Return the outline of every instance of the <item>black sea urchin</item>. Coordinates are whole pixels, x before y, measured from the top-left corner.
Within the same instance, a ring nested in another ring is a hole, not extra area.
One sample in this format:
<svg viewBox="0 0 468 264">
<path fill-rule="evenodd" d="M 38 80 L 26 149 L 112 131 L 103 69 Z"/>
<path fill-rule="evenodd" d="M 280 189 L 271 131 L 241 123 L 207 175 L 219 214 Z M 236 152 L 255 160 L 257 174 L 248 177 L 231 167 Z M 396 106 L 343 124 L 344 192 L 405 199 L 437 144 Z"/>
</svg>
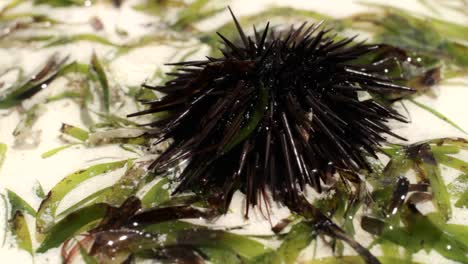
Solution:
<svg viewBox="0 0 468 264">
<path fill-rule="evenodd" d="M 375 73 L 375 65 L 360 65 L 357 61 L 379 49 L 379 45 L 353 44 L 353 37 L 338 40 L 319 24 L 305 25 L 285 31 L 271 31 L 268 26 L 260 33 L 255 30 L 254 36 L 248 38 L 233 15 L 240 38 L 238 45 L 218 33 L 226 48 L 222 50 L 223 57 L 204 60 L 176 63 L 177 71 L 169 74 L 175 77 L 163 86 L 145 87 L 168 94 L 160 100 L 144 102 L 150 109 L 130 115 L 133 116 L 165 111 L 171 114 L 148 125 L 155 127 L 149 133 L 159 138 L 158 142 L 171 138 L 175 141 L 152 163 L 152 170 L 164 171 L 184 160 L 186 165 L 179 177 L 181 181 L 175 192 L 192 191 L 208 194 L 219 193 L 224 202 L 228 203 L 234 191 L 240 188 L 246 195 L 247 205 L 256 205 L 270 190 L 274 200 L 283 202 L 290 206 L 295 204 L 307 183 L 320 192 L 320 181 L 336 172 L 348 180 L 359 181 L 357 174 L 361 169 L 370 169 L 366 157 L 375 155 L 381 142 L 385 140 L 382 134 L 397 136 L 391 133 L 386 123 L 389 119 L 404 121 L 403 117 L 389 107 L 373 99 L 362 100 L 358 94 L 365 92 L 379 96 L 392 92 L 410 91 L 410 89 L 392 83 L 390 79 Z"/>
</svg>

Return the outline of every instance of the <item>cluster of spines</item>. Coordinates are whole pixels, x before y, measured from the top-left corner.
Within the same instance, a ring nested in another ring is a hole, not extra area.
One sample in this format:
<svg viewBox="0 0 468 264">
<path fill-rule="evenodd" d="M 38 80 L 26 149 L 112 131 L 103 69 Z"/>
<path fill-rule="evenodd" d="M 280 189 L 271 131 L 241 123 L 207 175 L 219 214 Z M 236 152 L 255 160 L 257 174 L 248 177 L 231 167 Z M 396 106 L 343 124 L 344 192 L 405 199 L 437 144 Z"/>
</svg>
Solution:
<svg viewBox="0 0 468 264">
<path fill-rule="evenodd" d="M 222 200 L 228 203 L 234 191 L 240 189 L 247 195 L 247 212 L 250 205 L 257 205 L 260 200 L 268 200 L 267 189 L 271 192 L 273 199 L 293 206 L 307 184 L 321 192 L 321 182 L 327 182 L 337 171 L 342 179 L 359 182 L 358 171 L 370 169 L 367 160 L 368 155 L 375 157 L 381 142 L 385 141 L 384 134 L 399 137 L 391 132 L 386 123 L 391 119 L 406 121 L 395 110 L 373 99 L 361 100 L 358 93 L 364 92 L 379 96 L 394 92 L 408 92 L 412 89 L 394 84 L 391 79 L 377 73 L 378 66 L 359 63 L 359 59 L 379 49 L 380 45 L 353 44 L 355 38 L 346 38 L 336 41 L 336 36 L 329 36 L 329 29 L 321 29 L 320 23 L 309 26 L 305 24 L 285 31 L 269 31 L 269 23 L 261 33 L 254 28 L 254 37 L 247 36 L 233 15 L 240 39 L 234 43 L 218 33 L 224 44 L 223 57 L 176 63 L 177 71 L 168 74 L 175 77 L 162 86 L 144 86 L 168 94 L 160 100 L 147 101 L 148 109 L 131 116 L 167 111 L 171 114 L 148 125 L 153 127 L 148 134 L 159 139 L 157 143 L 171 138 L 175 141 L 153 163 L 151 168 L 161 172 L 185 162 L 176 192 L 194 191 L 212 195 L 217 193 Z"/>
</svg>

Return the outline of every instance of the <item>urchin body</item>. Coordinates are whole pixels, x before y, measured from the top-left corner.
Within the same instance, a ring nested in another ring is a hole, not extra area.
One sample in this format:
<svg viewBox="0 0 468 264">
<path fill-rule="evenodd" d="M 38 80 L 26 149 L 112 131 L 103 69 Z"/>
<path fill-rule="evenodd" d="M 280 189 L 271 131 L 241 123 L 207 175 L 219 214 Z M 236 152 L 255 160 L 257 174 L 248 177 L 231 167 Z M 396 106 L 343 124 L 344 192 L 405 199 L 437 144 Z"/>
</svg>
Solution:
<svg viewBox="0 0 468 264">
<path fill-rule="evenodd" d="M 179 176 L 180 182 L 175 192 L 192 191 L 212 194 L 219 193 L 222 200 L 228 203 L 234 191 L 239 189 L 246 193 L 247 205 L 256 205 L 270 191 L 274 200 L 293 205 L 307 184 L 321 191 L 321 182 L 335 172 L 345 175 L 348 180 L 358 181 L 357 173 L 361 170 L 370 168 L 366 157 L 375 155 L 381 142 L 385 141 L 384 134 L 394 135 L 386 124 L 389 119 L 404 121 L 403 117 L 389 107 L 371 98 L 363 101 L 359 97 L 360 92 L 382 95 L 397 91 L 408 91 L 408 88 L 393 84 L 391 80 L 375 73 L 373 65 L 359 65 L 358 60 L 377 49 L 377 45 L 353 44 L 353 38 L 347 38 L 337 41 L 317 24 L 309 26 L 304 25 L 280 33 L 268 30 L 268 24 L 263 31 L 247 38 L 234 17 L 240 37 L 239 45 L 220 35 L 226 47 L 222 51 L 223 57 L 174 64 L 178 67 L 173 79 L 163 86 L 147 87 L 167 94 L 162 100 L 146 102 L 150 109 L 134 114 L 138 115 L 169 110 L 171 114 L 164 119 L 153 122 L 152 134 L 161 141 L 171 138 L 175 141 L 152 165 L 153 170 L 163 171 L 178 164 L 182 161 L 187 161 L 186 166 Z"/>
</svg>

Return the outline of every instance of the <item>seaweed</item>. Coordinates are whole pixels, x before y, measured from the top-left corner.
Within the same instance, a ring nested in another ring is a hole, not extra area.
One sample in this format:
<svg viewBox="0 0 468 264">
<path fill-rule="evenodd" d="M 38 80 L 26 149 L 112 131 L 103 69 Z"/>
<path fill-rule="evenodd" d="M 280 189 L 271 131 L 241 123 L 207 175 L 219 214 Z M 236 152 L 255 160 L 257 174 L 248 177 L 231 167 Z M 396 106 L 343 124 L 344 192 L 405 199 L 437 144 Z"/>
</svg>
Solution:
<svg viewBox="0 0 468 264">
<path fill-rule="evenodd" d="M 463 174 L 458 177 L 451 183 L 450 183 L 448 187 L 449 191 L 453 198 L 457 199 L 454 206 L 458 208 L 468 208 L 468 174 Z M 436 156 L 438 161 L 444 165 L 449 166 L 458 170 L 463 171 L 463 173 L 467 173 L 468 169 L 468 163 L 450 156 L 444 156 L 441 161 L 441 156 Z"/>
<path fill-rule="evenodd" d="M 13 217 L 10 221 L 11 221 L 11 228 L 12 232 L 16 239 L 17 244 L 19 248 L 24 250 L 28 252 L 28 253 L 32 255 L 34 254 L 33 249 L 30 232 L 24 215 L 23 212 L 18 210 L 19 211 L 16 211 Z"/>
<path fill-rule="evenodd" d="M 99 82 L 102 89 L 102 94 L 104 110 L 108 113 L 110 109 L 111 101 L 110 102 L 109 88 L 109 84 L 103 67 L 101 62 L 95 53 L 93 53 L 91 61 L 91 64 L 92 68 L 96 74 Z"/>
<path fill-rule="evenodd" d="M 56 185 L 51 190 L 47 195 L 46 199 L 43 200 L 38 210 L 36 220 L 36 230 L 40 233 L 44 233 L 49 231 L 55 223 L 57 208 L 60 202 L 65 196 L 69 192 L 81 183 L 93 177 L 95 177 L 113 170 L 116 170 L 125 166 L 129 162 L 126 160 L 121 161 L 99 164 L 95 165 L 83 170 L 78 171 L 69 175 Z"/>
<path fill-rule="evenodd" d="M 132 7 L 136 10 L 158 16 L 164 20 L 172 30 L 179 31 L 189 31 L 194 29 L 193 24 L 202 20 L 213 16 L 222 11 L 225 8 L 216 7 L 216 3 L 211 2 L 207 0 L 196 0 L 186 4 L 184 1 L 176 0 L 158 0 L 154 1 L 146 0 Z M 174 8 L 178 9 L 177 16 L 174 22 L 173 20 L 166 17 L 165 12 L 171 8 L 174 9 Z"/>
<path fill-rule="evenodd" d="M 412 12 L 385 5 L 373 4 L 367 3 L 366 5 L 380 9 L 381 15 L 377 21 L 375 14 L 369 13 L 357 14 L 345 20 L 359 29 L 364 29 L 375 34 L 375 40 L 402 48 L 415 51 L 446 61 L 450 61 L 449 65 L 454 64 L 459 67 L 466 68 L 468 60 L 465 55 L 468 50 L 466 45 L 459 43 L 460 40 L 464 41 L 468 38 L 461 32 L 466 32 L 468 27 L 434 18 L 415 15 Z M 370 29 L 360 26 L 360 23 L 369 24 L 373 25 Z"/>
<path fill-rule="evenodd" d="M 467 227 L 448 224 L 447 221 L 450 217 L 451 205 L 447 186 L 441 181 L 438 155 L 442 155 L 448 158 L 444 162 L 451 162 L 449 154 L 456 154 L 462 149 L 466 149 L 466 140 L 457 138 L 442 138 L 417 143 L 403 147 L 396 147 L 397 151 L 390 154 L 392 159 L 382 173 L 394 179 L 394 186 L 384 182 L 390 180 L 384 177 L 374 184 L 377 189 L 372 193 L 375 203 L 372 216 L 363 216 L 361 223 L 363 229 L 376 236 L 373 246 L 384 242 L 388 245 L 397 245 L 405 249 L 407 257 L 414 253 L 422 249 L 429 251 L 434 250 L 449 259 L 463 262 L 466 258 L 468 244 L 463 235 Z M 420 213 L 414 205 L 433 199 L 437 211 L 424 215 Z M 408 184 L 407 179 L 397 176 L 406 174 L 411 167 L 415 170 L 419 178 L 419 184 Z M 424 182 L 429 182 L 432 189 L 428 189 Z M 388 196 L 388 190 L 392 190 L 393 195 Z M 391 204 L 390 208 L 382 207 L 386 204 Z M 392 168 L 400 168 L 398 171 Z"/>
<path fill-rule="evenodd" d="M 442 178 L 441 173 L 436 160 L 432 153 L 429 145 L 421 145 L 409 151 L 418 151 L 417 155 L 420 156 L 415 161 L 415 169 L 420 175 L 421 179 L 428 179 L 431 186 L 434 198 L 435 205 L 438 209 L 447 219 L 451 217 L 451 207 L 449 194 L 445 184 Z"/>
<path fill-rule="evenodd" d="M 305 263 L 303 264 L 364 264 L 365 262 L 361 261 L 363 260 L 356 256 L 342 256 L 340 257 L 327 257 L 315 259 L 303 262 Z M 407 260 L 395 257 L 380 257 L 378 258 L 381 264 L 387 264 L 399 263 L 403 264 L 421 264 L 420 262 L 410 261 L 412 260 Z"/>
<path fill-rule="evenodd" d="M 161 204 L 166 201 L 170 200 L 170 195 L 167 186 L 169 182 L 167 178 L 162 178 L 147 191 L 144 195 L 141 200 L 143 208 L 152 208 Z"/>
<path fill-rule="evenodd" d="M 176 21 L 169 26 L 175 30 L 187 30 L 188 27 L 192 27 L 193 24 L 204 19 L 212 16 L 224 10 L 224 7 L 214 7 L 213 3 L 208 0 L 195 0 L 183 9 L 178 13 L 178 17 Z"/>
<path fill-rule="evenodd" d="M 41 184 L 37 179 L 33 187 L 33 190 L 36 196 L 41 199 L 45 199 L 46 196 L 43 188 Z"/>
<path fill-rule="evenodd" d="M 0 170 L 5 160 L 7 151 L 7 145 L 3 143 L 0 143 Z"/>
<path fill-rule="evenodd" d="M 14 214 L 18 211 L 21 211 L 26 213 L 34 217 L 36 216 L 36 210 L 35 210 L 24 200 L 14 192 L 10 190 L 7 189 L 7 195 L 11 208 L 10 210 L 11 212 L 10 218 L 14 218 Z"/>
<path fill-rule="evenodd" d="M 101 262 L 106 262 L 110 259 L 125 259 L 131 254 L 135 254 L 142 257 L 158 258 L 165 257 L 164 251 L 173 248 L 185 248 L 192 251 L 199 247 L 202 252 L 206 252 L 213 253 L 213 250 L 217 250 L 217 255 L 221 254 L 230 256 L 231 260 L 233 257 L 232 252 L 242 260 L 249 261 L 271 250 L 267 248 L 261 243 L 247 237 L 218 230 L 212 230 L 187 224 L 181 226 L 169 224 L 168 228 L 160 226 L 157 232 L 153 227 L 150 232 L 139 231 L 134 229 L 114 229 L 99 231 L 93 234 L 95 241 L 91 250 L 91 255 L 95 255 Z M 207 254 L 207 258 L 214 255 Z M 106 243 L 109 241 L 113 241 L 113 243 Z"/>
<path fill-rule="evenodd" d="M 298 257 L 302 250 L 308 246 L 316 237 L 316 233 L 313 228 L 313 225 L 304 221 L 300 221 L 302 222 L 297 223 L 292 226 L 290 231 L 282 238 L 282 242 L 278 249 L 274 250 L 276 251 L 269 252 L 254 259 L 251 263 L 271 263 L 278 264 L 282 263 L 291 264 L 295 263 Z"/>
<path fill-rule="evenodd" d="M 432 150 L 431 145 L 436 143 L 445 144 L 451 145 L 449 142 L 453 140 L 453 146 L 457 152 L 461 149 L 456 145 L 463 142 L 459 142 L 455 139 L 445 138 L 447 139 L 440 139 L 413 144 L 405 147 L 396 147 L 397 151 L 392 155 L 392 159 L 382 173 L 390 179 L 395 178 L 406 173 L 411 169 L 414 169 L 420 181 L 428 181 L 432 188 L 432 192 L 434 204 L 444 216 L 448 220 L 451 216 L 451 208 L 450 197 L 446 186 L 442 178 L 438 162 L 435 157 L 440 154 L 438 154 Z"/>
<path fill-rule="evenodd" d="M 60 130 L 63 134 L 71 137 L 81 142 L 85 142 L 89 137 L 89 132 L 88 132 L 85 130 L 78 127 L 77 127 L 63 123 L 60 129 Z"/>
<path fill-rule="evenodd" d="M 468 244 L 460 240 L 460 236 L 452 231 L 447 230 L 446 225 L 444 220 L 442 215 L 436 214 L 423 215 L 417 211 L 405 208 L 402 213 L 402 219 L 405 224 L 401 227 L 391 222 L 387 222 L 383 220 L 379 220 L 383 228 L 377 234 L 380 239 L 388 240 L 402 247 L 411 254 L 423 249 L 432 249 L 449 259 L 462 262 L 466 260 L 466 255 Z M 373 232 L 364 226 L 363 226 L 366 231 Z M 439 225 L 435 224 L 436 221 Z"/>
<path fill-rule="evenodd" d="M 15 193 L 7 189 L 7 197 L 11 206 L 10 211 L 11 213 L 9 218 L 10 228 L 11 231 L 16 240 L 18 247 L 28 252 L 29 254 L 34 255 L 31 238 L 30 231 L 25 217 L 27 213 L 28 214 L 34 217 L 36 216 L 36 211 L 25 201 Z"/>
<path fill-rule="evenodd" d="M 294 263 L 300 259 L 303 263 L 416 263 L 411 256 L 420 250 L 435 251 L 450 260 L 466 262 L 468 247 L 468 229 L 463 225 L 449 224 L 452 209 L 468 207 L 468 193 L 466 186 L 468 163 L 456 155 L 468 149 L 467 140 L 458 138 L 442 138 L 406 145 L 387 145 L 381 149 L 391 160 L 386 166 L 368 156 L 370 170 L 359 170 L 359 176 L 344 171 L 335 179 L 332 170 L 327 169 L 320 179 L 323 199 L 311 202 L 302 199 L 288 204 L 294 211 L 291 217 L 272 227 L 275 235 L 260 238 L 232 233 L 217 228 L 194 225 L 184 221 L 191 218 L 214 220 L 228 209 L 218 198 L 225 193 L 211 187 L 209 196 L 201 192 L 179 194 L 172 192 L 177 183 L 178 172 L 156 175 L 146 170 L 147 161 L 120 161 L 95 165 L 68 175 L 45 196 L 41 187 L 35 188 L 36 195 L 43 200 L 37 213 L 27 202 L 9 189 L 6 193 L 11 206 L 9 227 L 20 248 L 33 255 L 61 246 L 64 264 L 80 256 L 85 263 L 129 262 L 143 258 L 190 263 Z M 312 11 L 283 7 L 268 7 L 264 11 L 238 18 L 238 23 L 243 26 L 264 23 L 267 16 L 273 23 L 306 20 L 324 20 L 338 32 L 357 29 L 371 33 L 374 42 L 380 42 L 379 51 L 352 62 L 355 66 L 367 65 L 386 78 L 393 78 L 397 84 L 415 89 L 419 94 L 426 93 L 443 78 L 447 79 L 466 74 L 467 65 L 466 26 L 420 15 L 404 10 L 375 5 L 372 11 L 338 19 Z M 73 146 L 97 147 L 106 144 L 113 144 L 148 154 L 146 147 L 152 147 L 154 130 L 142 129 L 139 124 L 110 111 L 114 100 L 103 60 L 94 53 L 89 65 L 76 62 L 67 63 L 67 57 L 52 56 L 34 78 L 24 78 L 20 72 L 17 82 L 0 96 L 0 109 L 8 109 L 18 106 L 62 75 L 76 82 L 74 74 L 78 74 L 77 89 L 69 89 L 29 108 L 23 113 L 16 134 L 29 130 L 40 115 L 43 104 L 69 98 L 79 104 L 86 128 L 64 124 L 61 130 L 63 139 L 69 143 L 43 153 L 42 157 L 47 158 Z M 222 54 L 214 33 L 218 30 L 225 39 L 233 39 L 238 24 L 227 23 L 208 33 L 195 24 L 220 13 L 221 9 L 204 0 L 187 3 L 177 0 L 143 1 L 134 9 L 157 16 L 157 23 L 163 23 L 158 32 L 126 43 L 114 42 L 99 34 L 20 35 L 22 29 L 71 25 L 40 13 L 10 13 L 25 0 L 13 0 L 0 11 L 0 24 L 10 31 L 1 37 L 5 47 L 21 43 L 28 45 L 40 42 L 41 48 L 54 47 L 85 41 L 112 47 L 118 56 L 137 48 L 156 43 L 161 44 L 194 38 L 200 41 L 179 60 L 184 60 L 205 44 L 211 47 L 213 56 Z M 242 144 L 255 132 L 267 110 L 269 97 L 263 85 L 245 121 L 235 135 L 226 136 L 228 142 L 221 151 L 227 152 L 246 147 L 250 152 L 252 145 Z M 122 174 L 115 184 L 83 195 L 82 199 L 60 212 L 56 210 L 67 194 L 89 179 L 122 168 Z M 386 107 L 396 100 L 408 99 L 465 134 L 464 130 L 437 110 L 420 103 L 412 93 L 394 91 L 380 96 L 370 92 L 371 97 Z M 301 252 L 317 239 L 323 239 L 333 250 L 333 256 L 309 260 L 300 258 Z M 132 87 L 126 95 L 133 100 L 146 102 L 162 100 L 153 91 Z M 34 4 L 46 4 L 53 7 L 67 7 L 94 4 L 83 0 L 35 0 Z M 362 245 L 355 238 L 355 220 L 363 214 L 359 225 L 375 239 L 371 245 Z M 460 171 L 461 175 L 448 185 L 443 181 L 441 165 Z M 419 212 L 416 204 L 432 201 L 437 211 L 424 215 Z M 103 112 L 94 113 L 89 107 L 94 95 L 100 95 Z M 456 8 L 453 2 L 433 4 L 422 0 L 429 9 Z M 36 236 L 31 236 L 27 219 L 36 216 Z M 383 255 L 375 257 L 368 252 L 376 245 L 380 246 Z M 5 158 L 7 145 L 0 143 L 0 167 Z M 160 121 L 169 117 L 172 112 L 165 111 L 152 117 Z M 345 255 L 346 244 L 362 256 Z M 273 249 L 265 245 L 264 240 L 277 242 L 280 247 Z M 416 183 L 405 178 L 412 171 L 416 172 Z M 171 80 L 167 77 L 154 75 L 161 78 L 155 86 Z M 361 176 L 372 186 L 370 194 Z M 242 35 L 233 45 L 241 45 Z M 256 32 L 261 37 L 267 29 Z M 178 76 L 177 68 L 169 74 Z M 112 1 L 117 8 L 121 1 Z M 90 110 L 98 120 L 91 119 Z M 458 8 L 457 12 L 464 13 L 463 8 Z M 41 244 L 34 249 L 36 240 Z"/>
<path fill-rule="evenodd" d="M 34 4 L 39 5 L 41 4 L 45 4 L 50 5 L 54 7 L 65 7 L 73 5 L 85 5 L 86 2 L 92 3 L 92 1 L 86 0 L 34 0 Z"/>
<path fill-rule="evenodd" d="M 48 231 L 46 236 L 40 245 L 36 250 L 37 253 L 43 253 L 52 248 L 60 246 L 63 242 L 80 233 L 87 230 L 86 228 L 90 229 L 88 225 L 104 217 L 109 206 L 105 204 L 98 203 L 77 210 L 69 214 L 57 223 Z"/>
<path fill-rule="evenodd" d="M 29 98 L 41 90 L 47 88 L 50 83 L 58 76 L 58 74 L 63 68 L 68 57 L 63 58 L 59 60 L 59 56 L 56 54 L 49 58 L 43 67 L 35 74 L 34 74 L 29 78 L 11 87 L 4 93 L 0 97 L 0 109 L 5 109 L 20 104 L 24 100 Z"/>
<path fill-rule="evenodd" d="M 8 220 L 8 213 L 6 212 L 8 209 L 8 203 L 7 199 L 3 193 L 0 195 L 0 196 L 3 202 L 5 212 L 4 215 L 4 220 L 3 225 L 4 223 L 3 230 L 2 248 L 5 244 L 7 239 L 9 229 Z"/>
<path fill-rule="evenodd" d="M 78 144 L 67 144 L 47 151 L 41 154 L 41 156 L 43 159 L 48 158 L 60 152 L 76 145 Z"/>
<path fill-rule="evenodd" d="M 96 201 L 100 202 L 101 201 L 112 206 L 117 206 L 121 205 L 124 201 L 133 196 L 145 181 L 145 178 L 148 174 L 142 164 L 131 164 L 130 161 L 127 165 L 127 169 L 126 171 L 115 184 L 111 186 L 109 190 L 99 196 Z"/>
<path fill-rule="evenodd" d="M 158 0 L 154 1 L 150 0 L 145 0 L 140 3 L 133 6 L 133 10 L 134 9 L 138 11 L 143 12 L 156 16 L 164 15 L 164 12 L 168 10 L 169 8 L 180 7 L 185 7 L 186 5 L 187 4 L 183 1 L 179 0 Z"/>
</svg>

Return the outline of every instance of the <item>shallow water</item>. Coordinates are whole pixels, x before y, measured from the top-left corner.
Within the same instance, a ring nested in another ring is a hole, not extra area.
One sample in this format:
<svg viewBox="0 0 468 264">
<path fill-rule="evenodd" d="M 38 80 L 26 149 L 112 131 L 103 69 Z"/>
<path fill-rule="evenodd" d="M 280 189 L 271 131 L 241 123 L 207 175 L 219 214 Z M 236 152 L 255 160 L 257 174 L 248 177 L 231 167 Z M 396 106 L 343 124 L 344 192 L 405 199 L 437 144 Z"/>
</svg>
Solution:
<svg viewBox="0 0 468 264">
<path fill-rule="evenodd" d="M 0 143 L 5 143 L 8 147 L 5 161 L 0 170 L 0 186 L 14 191 L 34 208 L 38 208 L 41 201 L 33 192 L 39 182 L 46 193 L 66 175 L 90 165 L 136 157 L 136 154 L 125 150 L 114 144 L 92 148 L 76 145 L 49 158 L 42 158 L 41 154 L 62 145 L 60 128 L 64 122 L 81 128 L 86 126 L 81 118 L 79 106 L 70 100 L 66 99 L 47 103 L 32 128 L 40 140 L 36 146 L 15 146 L 15 138 L 13 132 L 21 117 L 18 109 L 0 110 Z M 180 49 L 188 50 L 197 43 L 195 39 L 189 39 L 185 42 L 178 43 L 179 48 L 166 45 L 153 44 L 135 49 L 116 58 L 115 48 L 88 42 L 81 42 L 44 49 L 18 45 L 0 49 L 0 72 L 14 66 L 22 67 L 26 76 L 37 69 L 54 52 L 64 55 L 70 55 L 70 61 L 88 62 L 93 51 L 103 58 L 111 59 L 106 69 L 109 73 L 108 77 L 113 88 L 137 86 L 154 74 L 158 69 L 166 69 L 164 63 L 177 61 L 182 55 L 175 53 Z M 47 6 L 33 7 L 26 2 L 10 12 L 39 12 L 73 24 L 44 30 L 62 34 L 94 32 L 88 21 L 95 16 L 102 20 L 103 28 L 99 34 L 114 42 L 124 42 L 158 31 L 159 24 L 154 18 L 132 9 L 132 1 L 126 1 L 120 9 L 116 9 L 107 4 L 99 4 L 89 7 L 80 7 L 53 9 Z M 430 94 L 419 96 L 417 101 L 428 105 L 442 113 L 463 128 L 468 130 L 468 119 L 465 112 L 468 95 L 468 76 L 457 79 L 455 84 L 442 84 L 434 86 Z M 466 135 L 412 103 L 404 100 L 411 122 L 407 124 L 393 124 L 393 131 L 405 137 L 411 143 L 431 138 L 448 137 L 466 137 Z M 337 17 L 342 17 L 369 9 L 352 1 L 309 1 L 263 0 L 261 1 L 233 1 L 229 3 L 238 16 L 255 13 L 272 4 L 296 7 L 315 11 Z M 247 221 L 243 217 L 243 196 L 239 193 L 232 202 L 230 212 L 213 223 L 207 223 L 203 220 L 193 220 L 199 224 L 208 224 L 220 227 L 243 227 L 237 233 L 261 235 L 271 234 L 270 223 L 257 211 Z M 82 199 L 84 193 L 89 193 L 91 188 L 110 186 L 117 180 L 122 171 L 116 171 L 104 177 L 93 178 L 66 196 L 66 203 L 59 205 L 58 212 Z M 405 8 L 409 10 L 443 18 L 467 25 L 468 18 L 449 11 L 434 14 L 418 1 L 380 1 L 385 3 Z M 5 263 L 33 263 L 30 254 L 16 248 L 10 236 L 0 251 L 0 255 Z M 57 95 L 64 88 L 65 80 L 59 78 L 32 98 L 21 104 L 26 109 L 52 95 Z M 42 254 L 35 254 L 34 263 L 60 263 L 61 259 L 59 249 L 54 249 Z M 207 31 L 230 19 L 225 11 L 211 19 L 197 23 L 196 27 Z M 433 251 L 428 253 L 421 251 L 414 255 L 413 261 L 440 263 L 451 263 Z M 454 207 L 450 223 L 459 224 L 468 224 L 468 210 Z M 275 208 L 272 222 L 277 222 L 289 215 L 289 210 L 285 208 Z M 357 227 L 356 240 L 365 245 L 370 244 L 371 236 Z M 441 172 L 447 185 L 459 175 L 453 170 L 446 168 Z M 135 111 L 135 106 L 127 103 L 115 112 L 121 115 Z M 331 252 L 329 248 L 320 244 L 315 257 L 329 256 Z M 202 46 L 190 58 L 197 59 L 209 53 L 208 47 Z M 304 260 L 310 257 L 310 249 L 299 257 Z M 115 29 L 127 31 L 128 35 L 121 37 Z M 431 210 L 431 204 L 424 204 L 422 210 Z M 0 219 L 4 218 L 8 212 L 1 210 Z M 355 254 L 350 248 L 346 248 L 344 253 Z M 0 230 L 4 229 L 5 221 L 0 221 Z M 28 223 L 34 224 L 32 217 L 27 217 Z M 379 249 L 373 249 L 372 253 L 379 254 Z M 466 153 L 461 158 L 468 159 Z M 5 235 L 0 231 L 0 238 Z"/>
</svg>

